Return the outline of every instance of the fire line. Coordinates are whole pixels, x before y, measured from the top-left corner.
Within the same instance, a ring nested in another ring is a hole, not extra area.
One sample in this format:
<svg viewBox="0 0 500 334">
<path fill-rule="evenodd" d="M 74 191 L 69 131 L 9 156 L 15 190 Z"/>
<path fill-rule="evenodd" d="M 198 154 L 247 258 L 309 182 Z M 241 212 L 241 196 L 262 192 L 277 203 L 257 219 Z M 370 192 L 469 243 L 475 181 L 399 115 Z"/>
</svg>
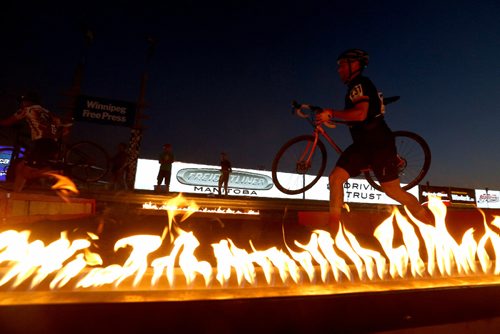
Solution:
<svg viewBox="0 0 500 334">
<path fill-rule="evenodd" d="M 86 239 L 69 240 L 65 231 L 59 239 L 47 244 L 40 240 L 30 241 L 30 231 L 7 230 L 0 234 L 0 284 L 3 304 L 29 302 L 24 298 L 19 298 L 17 291 L 28 291 L 34 303 L 54 299 L 62 302 L 68 298 L 65 292 L 88 291 L 95 300 L 100 300 L 102 292 L 114 294 L 115 298 L 127 300 L 131 294 L 138 293 L 146 300 L 155 300 L 163 298 L 204 299 L 246 298 L 255 297 L 338 294 L 395 290 L 422 289 L 451 286 L 496 285 L 500 282 L 500 236 L 497 231 L 500 227 L 500 216 L 489 223 L 484 221 L 484 235 L 475 238 L 472 227 L 464 233 L 460 242 L 455 241 L 445 227 L 446 207 L 439 198 L 430 197 L 429 206 L 436 219 L 435 227 L 423 224 L 410 215 L 410 222 L 395 207 L 392 214 L 375 229 L 374 236 L 381 246 L 379 250 L 365 248 L 345 226 L 341 226 L 335 236 L 323 230 L 313 230 L 307 243 L 296 242 L 283 248 L 258 249 L 249 241 L 251 251 L 241 248 L 230 239 L 224 239 L 211 245 L 215 262 L 196 258 L 195 251 L 201 245 L 193 233 L 182 230 L 179 225 L 200 208 L 194 203 L 189 203 L 179 195 L 164 205 L 168 211 L 169 224 L 163 235 L 134 235 L 120 239 L 114 244 L 114 250 L 130 249 L 130 253 L 123 265 L 113 264 L 103 267 L 101 256 L 90 249 L 97 236 L 90 233 Z M 151 256 L 165 247 L 167 234 L 171 236 L 170 253 L 164 256 Z M 401 232 L 403 243 L 395 245 L 395 232 Z M 168 297 L 163 294 L 168 290 Z"/>
</svg>

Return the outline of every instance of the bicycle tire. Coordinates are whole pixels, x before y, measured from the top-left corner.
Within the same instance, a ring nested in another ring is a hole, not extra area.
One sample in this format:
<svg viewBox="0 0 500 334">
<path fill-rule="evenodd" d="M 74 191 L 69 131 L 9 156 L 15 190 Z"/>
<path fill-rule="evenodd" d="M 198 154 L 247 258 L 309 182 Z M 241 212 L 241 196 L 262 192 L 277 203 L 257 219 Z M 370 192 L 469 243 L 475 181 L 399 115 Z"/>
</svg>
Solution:
<svg viewBox="0 0 500 334">
<path fill-rule="evenodd" d="M 64 164 L 66 173 L 70 177 L 83 182 L 95 182 L 100 180 L 108 173 L 109 167 L 109 155 L 103 148 L 94 142 L 86 141 L 83 141 L 72 144 L 66 151 Z"/>
<path fill-rule="evenodd" d="M 283 193 L 291 195 L 299 194 L 308 190 L 316 184 L 323 174 L 326 167 L 327 155 L 326 149 L 324 143 L 318 140 L 317 145 L 311 160 L 310 166 L 306 166 L 300 159 L 314 143 L 315 137 L 311 135 L 303 135 L 294 138 L 285 143 L 276 154 L 272 164 L 272 177 L 274 185 Z"/>
<path fill-rule="evenodd" d="M 429 170 L 431 162 L 431 151 L 426 141 L 419 135 L 415 133 L 407 131 L 395 131 L 394 134 L 398 155 L 402 160 L 402 165 L 399 172 L 400 183 L 405 184 L 401 187 L 405 190 L 410 189 L 419 184 L 423 179 Z M 372 171 L 365 171 L 364 176 L 371 186 L 377 190 L 382 191 L 382 189 L 380 185 Z"/>
</svg>

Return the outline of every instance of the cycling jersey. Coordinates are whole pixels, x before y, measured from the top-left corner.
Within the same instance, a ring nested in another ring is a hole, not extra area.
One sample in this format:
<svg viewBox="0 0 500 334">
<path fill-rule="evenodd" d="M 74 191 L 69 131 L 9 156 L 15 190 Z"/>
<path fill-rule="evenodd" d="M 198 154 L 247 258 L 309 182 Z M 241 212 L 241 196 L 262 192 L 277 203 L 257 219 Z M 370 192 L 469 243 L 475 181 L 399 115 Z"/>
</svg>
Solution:
<svg viewBox="0 0 500 334">
<path fill-rule="evenodd" d="M 386 182 L 398 179 L 397 155 L 394 137 L 392 132 L 384 120 L 381 107 L 382 103 L 377 90 L 371 80 L 366 77 L 359 75 L 348 84 L 348 91 L 345 100 L 345 109 L 353 108 L 357 103 L 364 102 L 369 102 L 368 113 L 366 119 L 362 121 L 354 121 L 348 123 L 353 142 L 341 155 L 337 162 L 336 166 L 340 167 L 347 171 L 351 177 L 356 177 L 365 169 L 371 167 L 375 175 L 380 182 Z"/>
<path fill-rule="evenodd" d="M 368 102 L 369 106 L 366 119 L 362 121 L 353 121 L 348 123 L 353 141 L 356 144 L 371 146 L 380 146 L 392 139 L 392 133 L 385 121 L 382 112 L 382 103 L 375 85 L 366 77 L 359 75 L 348 84 L 348 91 L 345 100 L 345 109 L 353 108 L 357 103 L 364 102 Z"/>
<path fill-rule="evenodd" d="M 35 140 L 43 138 L 49 138 L 57 141 L 58 128 L 61 123 L 59 118 L 49 111 L 39 105 L 33 105 L 19 109 L 14 113 L 14 117 L 18 120 L 24 119 L 28 124 L 30 128 L 32 140 Z"/>
</svg>

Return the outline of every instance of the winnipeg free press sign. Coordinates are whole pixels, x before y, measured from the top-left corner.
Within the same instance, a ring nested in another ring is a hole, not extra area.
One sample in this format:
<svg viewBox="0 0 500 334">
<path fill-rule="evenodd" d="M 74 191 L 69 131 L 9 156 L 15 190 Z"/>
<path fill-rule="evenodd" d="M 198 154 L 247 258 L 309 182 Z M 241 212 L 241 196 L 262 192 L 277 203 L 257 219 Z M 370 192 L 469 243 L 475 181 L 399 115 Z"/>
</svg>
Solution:
<svg viewBox="0 0 500 334">
<path fill-rule="evenodd" d="M 120 101 L 103 98 L 80 95 L 77 100 L 74 116 L 75 120 L 97 123 L 107 125 L 111 125 L 131 127 L 134 123 L 136 111 L 136 104 L 132 102 Z"/>
</svg>

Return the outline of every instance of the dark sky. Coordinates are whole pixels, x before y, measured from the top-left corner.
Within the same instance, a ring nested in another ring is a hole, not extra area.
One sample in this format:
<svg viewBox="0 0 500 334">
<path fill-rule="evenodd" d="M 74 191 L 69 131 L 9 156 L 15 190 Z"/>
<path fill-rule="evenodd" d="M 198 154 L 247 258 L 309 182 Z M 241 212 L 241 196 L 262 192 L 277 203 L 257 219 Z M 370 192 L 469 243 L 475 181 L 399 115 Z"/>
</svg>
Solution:
<svg viewBox="0 0 500 334">
<path fill-rule="evenodd" d="M 134 102 L 138 99 L 141 75 L 146 72 L 149 78 L 146 89 L 147 118 L 140 156 L 155 159 L 163 143 L 172 143 L 177 161 L 218 164 L 219 152 L 227 151 L 234 167 L 269 169 L 275 152 L 287 139 L 310 131 L 308 124 L 290 114 L 290 100 L 294 100 L 326 107 L 342 108 L 345 88 L 337 77 L 335 59 L 340 52 L 351 47 L 363 48 L 371 54 L 371 61 L 366 73 L 386 96 L 401 95 L 401 101 L 388 107 L 386 119 L 393 130 L 409 130 L 419 133 L 428 141 L 433 153 L 431 169 L 425 180 L 435 185 L 477 188 L 500 189 L 500 111 L 498 98 L 500 93 L 500 37 L 499 2 L 495 0 L 471 1 L 421 1 L 417 2 L 333 1 L 218 1 L 166 1 L 161 5 L 146 1 L 126 2 L 90 2 L 70 1 L 63 3 L 10 2 L 3 4 L 1 13 L 2 69 L 0 76 L 0 117 L 8 116 L 15 105 L 13 97 L 26 89 L 36 89 L 44 96 L 44 106 L 61 113 L 62 94 L 71 85 L 74 70 L 82 55 L 84 25 L 94 31 L 94 39 L 87 52 L 82 94 Z M 77 123 L 73 136 L 98 140 L 112 152 L 118 142 L 129 140 L 129 129 Z M 337 128 L 329 132 L 344 147 L 351 139 L 345 128 Z M 158 42 L 155 52 L 148 62 L 148 37 L 154 37 Z M 330 158 L 333 163 L 338 156 L 330 150 Z"/>
</svg>

